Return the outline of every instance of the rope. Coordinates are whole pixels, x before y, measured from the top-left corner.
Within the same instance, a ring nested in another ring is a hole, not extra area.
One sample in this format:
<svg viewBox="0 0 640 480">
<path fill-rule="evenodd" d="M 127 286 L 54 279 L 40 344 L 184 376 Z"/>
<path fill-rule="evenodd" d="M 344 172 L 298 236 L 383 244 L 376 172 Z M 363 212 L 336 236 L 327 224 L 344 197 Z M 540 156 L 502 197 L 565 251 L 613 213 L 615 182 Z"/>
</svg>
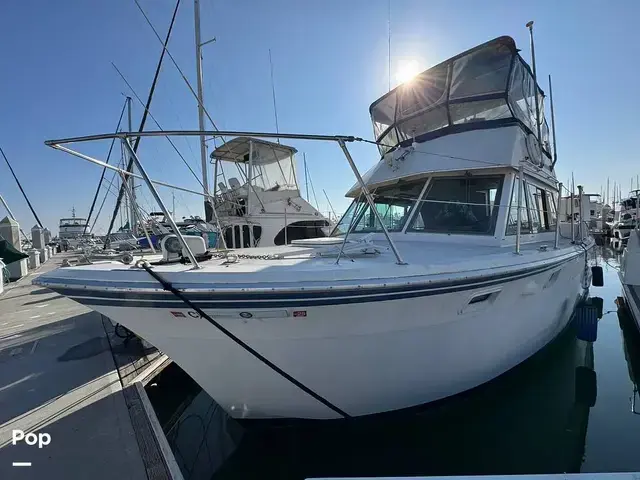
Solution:
<svg viewBox="0 0 640 480">
<path fill-rule="evenodd" d="M 167 42 L 164 42 L 160 36 L 145 12 L 139 4 L 138 0 L 134 0 L 137 6 L 158 40 L 163 46 L 163 52 L 166 52 L 172 62 L 184 81 L 197 102 L 202 108 L 205 114 L 211 123 L 215 130 L 219 130 L 216 124 L 209 114 L 205 106 L 201 103 L 199 98 L 185 75 L 178 65 L 174 57 L 168 49 Z M 216 142 L 216 138 L 214 136 L 214 146 Z M 224 137 L 223 139 L 222 138 L 224 144 Z"/>
<path fill-rule="evenodd" d="M 299 381 L 276 365 L 247 344 L 212 318 L 187 298 L 183 293 L 176 289 L 173 285 L 151 269 L 151 267 L 145 262 L 139 262 L 137 265 L 142 268 L 161 284 L 165 290 L 173 294 L 190 308 L 195 311 L 223 334 L 264 364 L 304 392 L 344 418 L 348 420 L 351 416 Z"/>
<path fill-rule="evenodd" d="M 127 80 L 114 63 L 111 64 L 116 70 L 122 79 L 126 84 L 141 105 L 145 111 L 156 125 L 160 131 L 164 131 L 156 119 Z M 169 136 L 165 136 L 173 148 L 199 184 L 204 187 L 203 183 L 198 175 L 194 171 L 190 165 L 174 143 Z"/>
<path fill-rule="evenodd" d="M 88 225 L 94 210 L 97 199 L 99 195 L 100 189 L 103 183 L 105 175 L 107 168 L 106 164 L 103 168 L 101 176 L 88 214 L 84 231 L 83 233 L 86 234 Z M 119 117 L 119 119 L 115 131 L 118 132 L 120 128 L 121 123 L 125 110 L 127 106 L 127 101 L 125 101 Z M 106 159 L 105 163 L 109 163 L 110 158 L 115 142 L 116 138 L 113 138 L 110 145 Z"/>
</svg>

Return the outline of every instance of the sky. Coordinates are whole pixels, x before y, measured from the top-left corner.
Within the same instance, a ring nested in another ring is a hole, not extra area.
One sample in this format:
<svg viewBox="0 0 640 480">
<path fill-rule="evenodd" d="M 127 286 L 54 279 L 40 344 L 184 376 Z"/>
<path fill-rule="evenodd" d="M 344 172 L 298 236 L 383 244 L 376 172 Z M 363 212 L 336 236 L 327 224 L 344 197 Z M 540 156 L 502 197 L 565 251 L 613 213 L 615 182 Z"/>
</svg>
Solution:
<svg viewBox="0 0 640 480">
<path fill-rule="evenodd" d="M 425 69 L 467 49 L 501 35 L 512 35 L 527 61 L 530 57 L 527 21 L 534 20 L 538 77 L 546 93 L 546 75 L 552 73 L 558 141 L 557 179 L 566 183 L 572 172 L 588 193 L 599 193 L 608 178 L 621 184 L 626 195 L 640 169 L 637 156 L 640 62 L 640 42 L 637 31 L 640 2 L 633 0 L 579 0 L 520 2 L 501 0 L 391 0 L 390 16 L 388 0 L 326 0 L 319 2 L 292 0 L 201 0 L 202 40 L 217 39 L 202 51 L 205 106 L 220 130 L 276 131 L 268 53 L 271 49 L 278 122 L 280 132 L 352 135 L 373 138 L 368 106 L 388 90 L 388 25 L 391 20 L 391 81 L 409 62 Z M 113 132 L 129 89 L 111 63 L 116 65 L 139 96 L 145 101 L 162 47 L 133 0 L 3 0 L 0 17 L 0 143 L 44 225 L 56 232 L 59 218 L 72 215 L 87 216 L 102 168 L 45 146 L 44 140 Z M 321 212 L 330 210 L 323 189 L 339 214 L 350 204 L 344 195 L 356 179 L 336 144 L 294 141 L 289 143 L 305 154 Z M 197 103 L 174 65 L 166 57 L 150 111 L 164 129 L 197 129 Z M 152 178 L 199 190 L 199 184 L 164 138 L 142 139 L 139 158 Z M 194 18 L 193 1 L 182 0 L 168 49 L 195 89 Z M 36 224 L 5 163 L 0 159 L 0 191 L 23 228 Z M 162 37 L 166 34 L 175 0 L 138 0 Z M 375 146 L 355 143 L 349 147 L 362 174 L 380 160 Z M 175 205 L 178 216 L 203 215 L 201 197 L 176 192 Z M 175 143 L 195 172 L 201 172 L 198 139 L 179 139 Z M 95 230 L 105 232 L 116 198 L 102 189 L 98 203 L 107 198 Z M 109 142 L 78 145 L 81 151 L 105 160 Z M 158 210 L 148 192 L 140 191 L 141 208 Z M 136 129 L 144 110 L 133 97 L 133 124 Z M 170 189 L 159 189 L 170 209 L 173 200 Z M 117 145 L 111 161 L 117 162 L 121 152 Z M 158 129 L 151 121 L 146 129 Z"/>
</svg>

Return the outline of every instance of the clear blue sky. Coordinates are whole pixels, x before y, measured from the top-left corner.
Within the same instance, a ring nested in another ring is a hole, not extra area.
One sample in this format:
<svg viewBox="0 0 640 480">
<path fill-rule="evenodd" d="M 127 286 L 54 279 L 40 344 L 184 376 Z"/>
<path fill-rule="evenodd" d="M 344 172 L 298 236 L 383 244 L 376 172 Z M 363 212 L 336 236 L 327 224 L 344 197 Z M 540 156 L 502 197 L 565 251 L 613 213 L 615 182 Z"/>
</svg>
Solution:
<svg viewBox="0 0 640 480">
<path fill-rule="evenodd" d="M 44 146 L 43 140 L 113 131 L 128 89 L 111 65 L 114 61 L 141 97 L 146 98 L 161 47 L 132 0 L 89 1 L 83 0 L 4 0 L 0 17 L 0 56 L 3 65 L 0 82 L 0 144 L 11 161 L 44 224 L 56 230 L 59 217 L 69 215 L 73 205 L 85 217 L 100 174 L 100 168 Z M 591 191 L 599 191 L 608 176 L 622 183 L 626 194 L 632 177 L 640 172 L 637 155 L 640 65 L 640 41 L 637 34 L 640 1 L 544 0 L 535 2 L 391 0 L 392 72 L 413 58 L 425 69 L 459 52 L 500 35 L 511 35 L 529 60 L 528 36 L 524 23 L 534 19 L 539 76 L 546 91 L 546 74 L 553 73 L 559 153 L 558 178 L 564 182 L 572 174 Z M 328 0 L 317 2 L 294 0 L 202 0 L 203 40 L 216 36 L 217 42 L 204 48 L 205 103 L 219 128 L 274 131 L 268 49 L 272 50 L 280 131 L 354 135 L 373 137 L 367 107 L 387 90 L 387 0 Z M 349 202 L 342 196 L 355 180 L 336 145 L 296 142 L 292 144 L 306 154 L 321 209 L 328 210 L 321 190 L 325 188 L 338 212 L 343 211 Z M 196 102 L 171 63 L 166 61 L 151 110 L 165 129 L 197 128 Z M 140 155 L 151 176 L 195 189 L 199 186 L 163 138 L 142 142 Z M 193 84 L 195 80 L 192 1 L 183 0 L 169 49 Z M 0 190 L 23 226 L 30 227 L 35 223 L 6 166 L 0 161 Z M 175 3 L 171 0 L 139 0 L 163 37 Z M 202 214 L 201 199 L 185 194 L 175 195 L 178 215 Z M 351 147 L 356 161 L 363 171 L 379 160 L 374 146 L 358 145 Z M 177 144 L 194 169 L 199 172 L 198 142 L 180 139 Z M 89 145 L 82 150 L 105 159 L 108 143 Z M 110 195 L 99 223 L 104 226 L 115 199 Z M 135 103 L 133 124 L 137 126 L 143 109 Z M 152 203 L 148 193 L 141 204 Z M 163 197 L 170 201 L 170 192 L 163 190 Z"/>
</svg>

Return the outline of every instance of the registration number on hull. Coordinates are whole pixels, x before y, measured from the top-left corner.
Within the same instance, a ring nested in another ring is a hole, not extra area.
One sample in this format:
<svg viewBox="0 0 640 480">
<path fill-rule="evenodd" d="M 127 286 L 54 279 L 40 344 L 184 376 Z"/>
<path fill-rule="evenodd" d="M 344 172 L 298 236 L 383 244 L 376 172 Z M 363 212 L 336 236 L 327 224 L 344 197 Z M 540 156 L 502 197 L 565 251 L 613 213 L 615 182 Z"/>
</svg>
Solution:
<svg viewBox="0 0 640 480">
<path fill-rule="evenodd" d="M 307 317 L 307 310 L 296 310 L 292 311 L 288 310 L 261 310 L 257 311 L 211 311 L 206 313 L 213 318 L 238 318 L 246 320 L 255 318 L 258 319 L 285 318 L 294 317 L 294 318 Z M 197 312 L 193 310 L 180 310 L 176 311 L 170 311 L 170 315 L 175 318 L 201 318 L 201 315 Z"/>
</svg>

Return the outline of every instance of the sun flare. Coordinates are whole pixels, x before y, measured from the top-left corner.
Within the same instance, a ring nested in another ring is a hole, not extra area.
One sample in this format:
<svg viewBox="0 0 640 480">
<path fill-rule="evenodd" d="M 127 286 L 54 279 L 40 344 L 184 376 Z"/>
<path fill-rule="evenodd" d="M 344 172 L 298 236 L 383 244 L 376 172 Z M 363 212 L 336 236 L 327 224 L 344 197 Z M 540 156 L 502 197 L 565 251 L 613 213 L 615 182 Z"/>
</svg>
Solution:
<svg viewBox="0 0 640 480">
<path fill-rule="evenodd" d="M 415 60 L 410 60 L 400 65 L 400 67 L 397 71 L 395 75 L 396 81 L 401 84 L 408 82 L 414 78 L 420 71 L 419 63 Z"/>
</svg>

